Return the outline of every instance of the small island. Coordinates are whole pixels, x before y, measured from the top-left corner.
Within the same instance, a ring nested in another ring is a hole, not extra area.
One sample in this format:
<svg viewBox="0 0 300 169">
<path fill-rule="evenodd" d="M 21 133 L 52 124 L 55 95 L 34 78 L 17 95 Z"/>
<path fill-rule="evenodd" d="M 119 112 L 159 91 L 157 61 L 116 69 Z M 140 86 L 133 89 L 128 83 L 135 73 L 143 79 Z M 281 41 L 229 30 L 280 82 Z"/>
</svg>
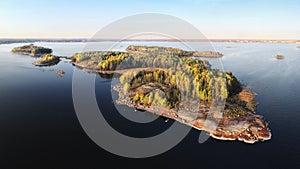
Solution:
<svg viewBox="0 0 300 169">
<path fill-rule="evenodd" d="M 48 54 L 46 54 L 42 56 L 42 59 L 33 63 L 35 66 L 50 66 L 55 65 L 60 62 L 60 58 L 56 56 Z"/>
<path fill-rule="evenodd" d="M 300 49 L 300 46 L 297 46 L 298 49 Z"/>
<path fill-rule="evenodd" d="M 57 64 L 60 62 L 60 58 L 70 59 L 70 57 L 64 56 L 57 56 L 50 54 L 52 53 L 52 49 L 39 46 L 36 46 L 32 44 L 28 44 L 30 45 L 26 45 L 18 47 L 13 48 L 11 51 L 14 53 L 31 56 L 34 57 L 41 57 L 41 60 L 34 62 L 33 65 L 42 67 L 43 66 L 52 66 Z"/>
<path fill-rule="evenodd" d="M 41 56 L 46 54 L 50 54 L 52 53 L 52 49 L 38 46 L 36 46 L 32 44 L 28 45 L 25 45 L 20 47 L 16 47 L 12 49 L 12 52 L 15 53 L 19 54 L 28 55 L 34 57 L 41 57 Z"/>
<path fill-rule="evenodd" d="M 119 93 L 118 103 L 146 111 L 181 122 L 196 129 L 206 131 L 214 138 L 222 140 L 239 140 L 248 143 L 253 143 L 271 139 L 271 133 L 268 127 L 268 123 L 264 121 L 263 117 L 256 114 L 256 107 L 258 103 L 254 101 L 256 94 L 245 89 L 235 76 L 229 71 L 223 72 L 217 69 L 213 69 L 209 62 L 196 57 L 216 57 L 222 53 L 218 53 L 191 51 L 187 51 L 176 48 L 153 46 L 128 46 L 125 52 L 115 51 L 92 51 L 77 53 L 70 57 L 72 64 L 87 71 L 104 74 L 119 74 L 120 83 L 115 85 L 113 89 Z M 36 65 L 40 65 L 47 64 L 58 61 L 60 58 L 52 55 L 45 55 L 41 61 L 36 62 Z M 63 72 L 57 72 L 63 76 Z"/>
<path fill-rule="evenodd" d="M 65 72 L 62 70 L 58 70 L 57 73 L 57 75 L 61 77 L 65 75 Z"/>
<path fill-rule="evenodd" d="M 275 58 L 279 60 L 284 59 L 286 57 L 282 55 L 276 55 Z"/>
</svg>

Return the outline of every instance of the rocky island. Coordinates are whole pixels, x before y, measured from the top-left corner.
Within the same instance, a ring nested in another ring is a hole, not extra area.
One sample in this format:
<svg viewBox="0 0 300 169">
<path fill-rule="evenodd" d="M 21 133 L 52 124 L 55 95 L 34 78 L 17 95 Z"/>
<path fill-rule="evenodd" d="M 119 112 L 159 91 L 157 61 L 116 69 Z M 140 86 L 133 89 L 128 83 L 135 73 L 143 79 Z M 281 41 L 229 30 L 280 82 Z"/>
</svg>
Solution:
<svg viewBox="0 0 300 169">
<path fill-rule="evenodd" d="M 279 60 L 286 58 L 282 55 L 276 55 L 275 58 Z"/>
<path fill-rule="evenodd" d="M 259 104 L 253 100 L 256 94 L 243 88 L 241 83 L 237 79 L 230 71 L 223 72 L 217 69 L 213 69 L 208 61 L 202 60 L 197 57 L 215 57 L 221 53 L 212 53 L 193 51 L 185 51 L 180 49 L 174 48 L 154 46 L 129 46 L 125 52 L 113 51 L 93 51 L 77 53 L 70 57 L 73 65 L 84 69 L 88 71 L 106 74 L 112 74 L 116 73 L 120 74 L 120 83 L 115 85 L 113 89 L 119 93 L 118 103 L 154 113 L 160 116 L 170 118 L 190 126 L 196 129 L 207 131 L 212 137 L 223 140 L 239 140 L 248 143 L 252 143 L 271 139 L 271 134 L 268 125 L 260 115 L 256 114 L 256 106 Z M 51 55 L 45 58 L 45 62 L 54 58 Z"/>
<path fill-rule="evenodd" d="M 42 56 L 42 59 L 33 63 L 35 66 L 48 66 L 55 65 L 60 62 L 60 58 L 56 56 L 48 54 L 46 54 Z"/>
<path fill-rule="evenodd" d="M 58 70 L 57 73 L 57 75 L 61 77 L 65 75 L 65 72 L 61 70 Z"/>
<path fill-rule="evenodd" d="M 271 134 L 262 116 L 256 114 L 255 111 L 257 104 L 254 100 L 256 94 L 244 89 L 238 80 L 228 71 L 224 73 L 219 70 L 212 69 L 210 64 L 194 57 L 199 52 L 192 52 L 174 48 L 161 47 L 129 46 L 125 52 L 109 51 L 99 51 L 78 53 L 72 56 L 72 63 L 89 71 L 104 73 L 121 73 L 120 84 L 114 86 L 114 90 L 119 91 L 119 96 L 118 103 L 144 110 L 169 118 L 171 118 L 200 130 L 204 130 L 208 132 L 215 138 L 225 140 L 234 140 L 238 139 L 247 143 L 253 143 L 262 140 L 270 140 Z M 217 126 L 216 130 L 212 130 L 212 126 L 204 124 L 208 121 Z M 222 99 L 224 102 L 223 109 L 218 109 L 222 104 L 218 105 L 216 101 L 222 103 Z M 217 108 L 218 111 L 213 111 L 212 108 Z M 197 105 L 197 100 L 201 103 Z M 180 90 L 178 86 L 182 86 Z"/>
</svg>

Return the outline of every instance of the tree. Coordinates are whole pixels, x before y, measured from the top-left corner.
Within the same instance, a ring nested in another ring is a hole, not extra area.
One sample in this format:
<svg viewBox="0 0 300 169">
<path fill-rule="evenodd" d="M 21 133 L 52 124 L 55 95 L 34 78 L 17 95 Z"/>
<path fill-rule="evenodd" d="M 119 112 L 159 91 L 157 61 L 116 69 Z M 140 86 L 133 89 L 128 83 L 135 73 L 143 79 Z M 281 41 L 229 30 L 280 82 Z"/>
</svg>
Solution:
<svg viewBox="0 0 300 169">
<path fill-rule="evenodd" d="M 153 92 L 150 92 L 149 97 L 148 105 L 151 105 L 153 101 L 154 98 L 152 97 L 154 97 Z"/>
<path fill-rule="evenodd" d="M 127 93 L 128 90 L 130 86 L 128 83 L 125 83 L 123 87 L 123 93 Z"/>
<path fill-rule="evenodd" d="M 133 98 L 133 102 L 135 102 L 139 101 L 140 97 L 138 93 L 137 92 Z"/>
</svg>

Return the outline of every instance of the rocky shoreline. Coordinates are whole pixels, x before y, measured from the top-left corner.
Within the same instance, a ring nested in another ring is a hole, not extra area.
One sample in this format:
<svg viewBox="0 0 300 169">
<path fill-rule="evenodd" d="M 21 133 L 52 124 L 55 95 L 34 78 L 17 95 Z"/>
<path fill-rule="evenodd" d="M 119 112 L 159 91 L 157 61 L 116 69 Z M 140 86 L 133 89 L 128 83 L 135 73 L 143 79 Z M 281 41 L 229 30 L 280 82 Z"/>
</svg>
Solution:
<svg viewBox="0 0 300 169">
<path fill-rule="evenodd" d="M 269 125 L 263 121 L 263 117 L 249 112 L 245 115 L 237 117 L 232 119 L 223 117 L 219 118 L 215 117 L 210 118 L 206 118 L 200 113 L 195 116 L 195 114 L 188 112 L 179 112 L 173 109 L 169 109 L 159 106 L 146 106 L 138 104 L 134 104 L 128 95 L 124 95 L 122 85 L 114 85 L 113 89 L 119 93 L 119 97 L 116 103 L 125 105 L 150 112 L 167 118 L 173 119 L 177 121 L 190 126 L 198 130 L 202 130 L 208 132 L 213 138 L 221 140 L 237 140 L 252 144 L 259 141 L 271 140 L 271 133 L 267 126 Z M 209 111 L 209 107 L 203 106 L 204 111 Z M 217 128 L 214 128 L 214 125 L 217 125 Z M 212 126 L 206 124 L 213 124 Z M 195 117 L 197 118 L 190 118 Z"/>
</svg>

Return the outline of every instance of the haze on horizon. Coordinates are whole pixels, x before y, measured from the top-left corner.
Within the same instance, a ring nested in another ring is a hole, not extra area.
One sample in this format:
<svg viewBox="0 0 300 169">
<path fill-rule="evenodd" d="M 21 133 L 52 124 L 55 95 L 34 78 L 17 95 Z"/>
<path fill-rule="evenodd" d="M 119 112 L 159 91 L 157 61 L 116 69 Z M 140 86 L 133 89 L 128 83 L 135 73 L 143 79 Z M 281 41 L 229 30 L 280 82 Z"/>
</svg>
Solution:
<svg viewBox="0 0 300 169">
<path fill-rule="evenodd" d="M 132 15 L 142 13 L 159 13 L 171 15 L 187 21 L 196 27 L 209 39 L 300 39 L 300 24 L 299 20 L 300 12 L 299 8 L 300 1 L 294 0 L 273 0 L 275 1 L 263 0 L 242 1 L 234 0 L 193 0 L 189 1 L 179 0 L 174 0 L 158 1 L 160 0 L 144 1 L 131 0 L 126 2 L 119 0 L 106 0 L 100 1 L 92 0 L 88 1 L 80 0 L 69 1 L 55 0 L 36 1 L 32 0 L 23 1 L 21 0 L 2 0 L 0 3 L 0 18 L 2 22 L 0 29 L 0 38 L 89 38 L 106 25 L 121 18 Z"/>
</svg>

